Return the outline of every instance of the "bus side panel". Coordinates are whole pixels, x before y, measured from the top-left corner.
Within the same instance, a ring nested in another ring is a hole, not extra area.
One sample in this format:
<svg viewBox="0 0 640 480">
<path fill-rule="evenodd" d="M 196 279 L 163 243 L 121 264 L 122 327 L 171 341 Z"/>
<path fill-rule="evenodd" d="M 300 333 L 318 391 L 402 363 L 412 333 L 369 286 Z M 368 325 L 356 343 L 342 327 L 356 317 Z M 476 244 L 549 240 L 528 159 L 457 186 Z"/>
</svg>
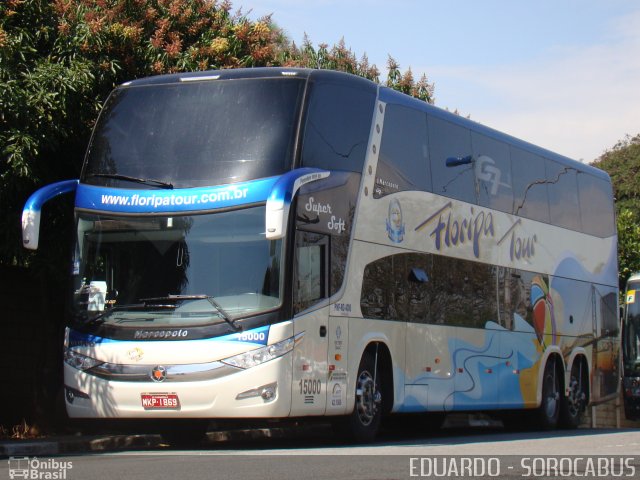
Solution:
<svg viewBox="0 0 640 480">
<path fill-rule="evenodd" d="M 294 334 L 304 334 L 301 342 L 297 345 L 293 352 L 293 374 L 291 412 L 291 416 L 323 415 L 326 409 L 328 369 L 327 365 L 328 345 L 327 329 L 328 325 L 328 307 L 324 307 L 317 310 L 299 315 L 294 320 Z"/>
<path fill-rule="evenodd" d="M 406 412 L 433 411 L 440 412 L 452 410 L 452 395 L 454 391 L 454 376 L 449 345 L 454 328 L 448 326 L 419 323 L 408 323 L 407 327 L 406 348 L 406 396 L 402 411 Z"/>
</svg>

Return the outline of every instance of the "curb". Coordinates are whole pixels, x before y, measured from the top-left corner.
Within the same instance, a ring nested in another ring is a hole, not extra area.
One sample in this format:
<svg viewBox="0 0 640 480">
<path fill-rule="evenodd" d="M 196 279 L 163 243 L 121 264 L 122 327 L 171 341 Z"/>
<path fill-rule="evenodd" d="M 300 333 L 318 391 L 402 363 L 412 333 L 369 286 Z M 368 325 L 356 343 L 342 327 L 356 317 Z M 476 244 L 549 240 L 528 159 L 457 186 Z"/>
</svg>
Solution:
<svg viewBox="0 0 640 480">
<path fill-rule="evenodd" d="M 113 451 L 125 449 L 137 449 L 158 447 L 162 445 L 161 435 L 104 435 L 106 436 L 78 437 L 66 437 L 54 439 L 5 441 L 0 443 L 0 457 L 31 456 L 50 456 L 54 455 Z"/>
<path fill-rule="evenodd" d="M 28 440 L 16 440 L 0 441 L 0 457 L 46 456 L 89 453 L 102 453 L 126 450 L 137 450 L 182 447 L 178 445 L 170 445 L 165 442 L 160 434 L 107 434 L 88 436 L 67 436 Z M 264 428 L 252 428 L 209 431 L 205 434 L 207 438 L 200 443 L 199 448 L 211 444 L 228 442 L 249 441 L 268 439 L 287 439 L 294 440 L 311 436 L 320 437 L 327 437 L 332 436 L 332 431 L 329 425 L 317 424 L 311 424 L 302 429 L 301 425 Z M 449 415 L 442 428 L 491 427 L 501 426 L 501 422 L 496 422 L 483 415 Z"/>
<path fill-rule="evenodd" d="M 78 436 L 70 436 L 46 439 L 0 441 L 0 458 L 32 456 L 47 456 L 88 453 L 102 453 L 126 450 L 137 450 L 173 447 L 165 442 L 160 434 L 117 434 L 115 435 Z M 249 441 L 265 439 L 294 439 L 311 435 L 323 435 L 329 431 L 321 426 L 314 426 L 310 428 L 290 427 L 262 428 L 212 431 L 206 433 L 207 439 L 202 441 L 199 448 L 208 444 L 241 441 Z"/>
</svg>

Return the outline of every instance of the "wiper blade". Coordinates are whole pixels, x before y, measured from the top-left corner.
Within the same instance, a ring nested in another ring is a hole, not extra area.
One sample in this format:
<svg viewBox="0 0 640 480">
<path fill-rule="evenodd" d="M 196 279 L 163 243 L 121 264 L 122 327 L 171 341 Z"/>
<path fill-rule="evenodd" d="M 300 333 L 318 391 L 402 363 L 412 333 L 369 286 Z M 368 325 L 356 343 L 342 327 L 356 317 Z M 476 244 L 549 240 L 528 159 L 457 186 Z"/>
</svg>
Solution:
<svg viewBox="0 0 640 480">
<path fill-rule="evenodd" d="M 148 179 L 130 176 L 121 174 L 99 173 L 94 173 L 86 175 L 89 177 L 106 178 L 128 181 L 142 184 L 151 185 L 166 189 L 172 189 L 174 188 L 173 184 L 159 180 L 153 179 Z"/>
<path fill-rule="evenodd" d="M 195 295 L 169 295 L 165 297 L 158 297 L 139 299 L 146 305 L 156 305 L 152 302 L 174 301 L 193 300 L 206 300 L 217 310 L 220 315 L 234 330 L 239 331 L 240 327 L 236 325 L 235 321 L 215 299 L 213 296 L 202 294 L 197 294 Z"/>
</svg>

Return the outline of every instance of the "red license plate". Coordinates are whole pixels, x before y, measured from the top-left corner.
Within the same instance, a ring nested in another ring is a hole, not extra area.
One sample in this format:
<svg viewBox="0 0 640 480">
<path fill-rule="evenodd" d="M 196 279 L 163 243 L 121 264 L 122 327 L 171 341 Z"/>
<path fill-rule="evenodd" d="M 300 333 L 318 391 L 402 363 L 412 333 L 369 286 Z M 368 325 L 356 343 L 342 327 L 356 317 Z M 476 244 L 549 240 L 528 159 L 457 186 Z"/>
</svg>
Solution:
<svg viewBox="0 0 640 480">
<path fill-rule="evenodd" d="M 141 401 L 142 405 L 145 410 L 180 410 L 180 403 L 177 394 L 173 393 L 141 393 Z"/>
</svg>

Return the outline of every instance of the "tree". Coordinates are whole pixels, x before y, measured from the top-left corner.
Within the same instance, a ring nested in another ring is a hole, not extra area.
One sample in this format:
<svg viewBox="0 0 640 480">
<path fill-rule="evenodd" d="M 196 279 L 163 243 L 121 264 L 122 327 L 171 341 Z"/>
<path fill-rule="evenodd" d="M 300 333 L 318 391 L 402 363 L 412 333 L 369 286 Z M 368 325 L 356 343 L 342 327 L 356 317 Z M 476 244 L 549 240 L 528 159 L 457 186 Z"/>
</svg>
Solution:
<svg viewBox="0 0 640 480">
<path fill-rule="evenodd" d="M 620 287 L 623 288 L 627 280 L 633 273 L 640 272 L 640 226 L 637 215 L 631 210 L 624 208 L 618 213 L 617 219 L 618 241 L 619 275 Z"/>
<path fill-rule="evenodd" d="M 612 180 L 617 212 L 618 242 L 620 287 L 624 285 L 629 275 L 640 270 L 640 134 L 633 137 L 628 135 L 594 162 L 593 165 L 608 172 Z"/>
</svg>

